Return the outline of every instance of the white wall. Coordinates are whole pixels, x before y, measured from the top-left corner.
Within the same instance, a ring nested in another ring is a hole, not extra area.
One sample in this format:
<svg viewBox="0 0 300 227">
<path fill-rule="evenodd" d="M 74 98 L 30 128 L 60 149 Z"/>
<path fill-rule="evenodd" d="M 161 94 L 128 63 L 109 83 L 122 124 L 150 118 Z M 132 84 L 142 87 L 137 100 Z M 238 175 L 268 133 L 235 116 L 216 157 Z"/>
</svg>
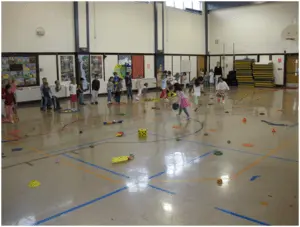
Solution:
<svg viewBox="0 0 300 227">
<path fill-rule="evenodd" d="M 2 2 L 2 52 L 74 52 L 74 29 L 73 2 Z M 36 35 L 36 29 L 42 26 L 45 30 L 45 34 L 42 38 Z"/>
<path fill-rule="evenodd" d="M 182 54 L 205 54 L 205 36 L 204 15 L 197 14 L 188 12 L 178 9 L 170 7 L 165 7 L 165 17 L 164 24 L 165 34 L 164 38 L 165 42 L 165 53 Z M 160 23 L 160 21 L 157 22 Z"/>
<path fill-rule="evenodd" d="M 90 52 L 113 52 L 120 53 L 124 52 L 131 53 L 154 53 L 154 28 L 153 9 L 153 5 L 149 4 L 134 2 L 90 2 L 89 8 L 90 12 Z"/>
<path fill-rule="evenodd" d="M 245 53 L 283 53 L 285 49 L 289 53 L 298 52 L 298 42 L 285 41 L 281 36 L 282 31 L 295 20 L 298 22 L 298 2 L 279 2 L 277 3 L 272 3 L 260 4 L 242 7 L 237 7 L 226 9 L 211 11 L 208 16 L 209 28 L 209 52 L 212 54 L 219 54 L 223 53 L 223 42 L 225 45 L 225 53 L 229 54 L 233 54 L 233 42 L 236 54 Z M 215 40 L 219 39 L 219 44 L 215 44 Z"/>
</svg>

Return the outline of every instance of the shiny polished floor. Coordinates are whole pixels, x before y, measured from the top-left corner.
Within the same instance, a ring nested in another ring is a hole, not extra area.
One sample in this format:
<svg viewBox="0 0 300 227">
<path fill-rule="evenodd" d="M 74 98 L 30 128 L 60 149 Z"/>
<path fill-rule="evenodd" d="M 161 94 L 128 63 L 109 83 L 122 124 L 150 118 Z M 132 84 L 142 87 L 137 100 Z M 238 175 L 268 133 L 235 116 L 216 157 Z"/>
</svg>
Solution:
<svg viewBox="0 0 300 227">
<path fill-rule="evenodd" d="M 6 156 L 2 161 L 2 225 L 209 225 L 298 225 L 298 90 L 254 89 L 239 88 L 231 90 L 224 104 L 218 103 L 214 96 L 214 92 L 207 89 L 201 99 L 201 107 L 194 113 L 194 106 L 189 110 L 192 118 L 188 123 L 183 113 L 179 118 L 166 102 L 127 103 L 127 97 L 122 97 L 123 104 L 107 107 L 105 98 L 100 98 L 97 106 L 88 104 L 77 113 L 61 114 L 51 112 L 45 113 L 40 112 L 38 107 L 19 108 L 20 123 L 14 124 L 2 124 L 2 150 Z M 126 163 L 111 164 L 112 157 L 134 154 L 136 158 Z M 145 128 L 149 131 L 147 138 L 143 140 L 138 138 L 138 128 Z M 123 124 L 103 125 L 103 121 L 124 120 Z M 31 189 L 28 185 L 33 179 L 42 183 L 37 187 Z M 123 137 L 114 136 L 119 131 L 125 132 Z M 160 94 L 152 92 L 147 95 L 154 98 Z M 216 156 L 214 151 L 221 151 L 224 155 Z M 65 102 L 61 105 L 67 109 L 69 103 Z M 272 126 L 269 122 L 286 126 Z M 23 148 L 18 151 L 11 151 L 15 148 Z M 222 179 L 222 184 L 217 183 L 217 179 Z M 152 109 L 155 105 L 159 110 Z M 247 120 L 244 124 L 242 118 Z"/>
</svg>

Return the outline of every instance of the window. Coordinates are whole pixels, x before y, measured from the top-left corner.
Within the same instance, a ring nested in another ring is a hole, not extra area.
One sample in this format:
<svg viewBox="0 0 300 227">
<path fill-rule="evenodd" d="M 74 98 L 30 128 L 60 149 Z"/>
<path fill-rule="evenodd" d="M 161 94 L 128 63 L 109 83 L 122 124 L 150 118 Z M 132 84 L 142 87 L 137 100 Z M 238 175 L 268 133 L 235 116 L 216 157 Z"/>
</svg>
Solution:
<svg viewBox="0 0 300 227">
<path fill-rule="evenodd" d="M 191 9 L 193 9 L 193 5 L 192 0 L 187 0 L 185 1 L 184 2 L 184 6 L 185 10 L 186 8 Z"/>
<path fill-rule="evenodd" d="M 178 9 L 187 10 L 185 9 L 190 9 L 198 11 L 201 11 L 202 9 L 202 3 L 201 1 L 191 0 L 166 0 L 166 6 L 170 7 L 174 7 Z"/>
<path fill-rule="evenodd" d="M 175 3 L 175 8 L 182 9 L 184 9 L 184 1 L 182 0 L 176 0 Z"/>
<path fill-rule="evenodd" d="M 167 0 L 166 2 L 166 6 L 171 7 L 175 7 L 175 1 L 173 0 Z"/>
<path fill-rule="evenodd" d="M 193 8 L 194 10 L 198 10 L 201 11 L 202 9 L 202 2 L 193 0 Z"/>
</svg>

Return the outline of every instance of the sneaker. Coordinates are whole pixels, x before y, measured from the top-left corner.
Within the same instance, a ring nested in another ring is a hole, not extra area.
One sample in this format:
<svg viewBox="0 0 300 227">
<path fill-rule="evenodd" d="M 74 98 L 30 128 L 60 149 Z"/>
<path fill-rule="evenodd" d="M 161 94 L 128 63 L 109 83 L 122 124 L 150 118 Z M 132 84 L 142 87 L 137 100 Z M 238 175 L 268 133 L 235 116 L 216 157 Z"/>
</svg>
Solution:
<svg viewBox="0 0 300 227">
<path fill-rule="evenodd" d="M 190 117 L 187 117 L 188 122 L 190 119 Z"/>
<path fill-rule="evenodd" d="M 193 111 L 197 112 L 198 108 L 197 108 Z"/>
<path fill-rule="evenodd" d="M 96 105 L 98 105 L 98 102 L 95 102 Z"/>
<path fill-rule="evenodd" d="M 94 105 L 96 103 L 91 102 L 91 105 Z"/>
</svg>

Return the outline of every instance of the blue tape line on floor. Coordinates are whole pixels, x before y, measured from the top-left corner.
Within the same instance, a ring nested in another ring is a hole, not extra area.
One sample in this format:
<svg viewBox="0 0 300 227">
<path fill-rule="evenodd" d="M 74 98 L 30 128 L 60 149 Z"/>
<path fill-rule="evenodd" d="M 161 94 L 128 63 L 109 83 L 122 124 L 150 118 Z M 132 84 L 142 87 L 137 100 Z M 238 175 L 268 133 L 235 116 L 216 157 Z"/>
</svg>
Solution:
<svg viewBox="0 0 300 227">
<path fill-rule="evenodd" d="M 253 181 L 260 177 L 260 175 L 255 175 L 257 176 L 252 176 L 250 179 L 250 181 Z"/>
<path fill-rule="evenodd" d="M 160 176 L 164 174 L 166 171 L 161 171 L 163 172 L 160 172 L 152 176 L 151 176 L 148 178 L 149 180 Z"/>
<path fill-rule="evenodd" d="M 108 172 L 121 177 L 126 178 L 130 178 L 130 177 L 124 174 L 116 172 L 112 170 L 107 169 L 107 168 L 96 165 L 92 163 L 88 162 L 85 161 L 71 156 L 67 154 L 63 154 L 63 156 L 74 160 L 88 165 L 104 171 Z"/>
<path fill-rule="evenodd" d="M 191 160 L 187 162 L 189 164 L 193 162 L 206 156 L 214 152 L 215 151 L 210 151 L 208 152 L 203 154 L 195 158 L 194 158 Z"/>
<path fill-rule="evenodd" d="M 240 150 L 231 148 L 222 147 L 207 143 L 198 141 L 195 141 L 183 139 L 181 141 L 185 142 L 196 143 L 201 145 L 204 146 L 214 147 L 215 148 L 224 150 L 240 152 L 240 153 L 252 155 L 257 156 L 265 156 L 265 154 L 259 154 L 247 151 Z M 298 163 L 300 161 L 293 159 L 285 158 L 277 156 L 268 156 L 265 158 L 271 158 L 278 159 L 283 161 L 294 162 Z M 166 138 L 170 138 L 168 137 L 154 133 L 151 134 L 159 136 Z"/>
<path fill-rule="evenodd" d="M 108 197 L 109 197 L 126 189 L 128 188 L 126 186 L 121 188 L 104 195 L 92 200 L 82 204 L 69 209 L 51 216 L 42 220 L 38 221 L 32 225 L 40 225 L 54 219 L 66 214 L 72 212 L 81 208 L 89 205 L 96 202 Z"/>
<path fill-rule="evenodd" d="M 157 190 L 159 190 L 165 192 L 169 194 L 175 195 L 176 193 L 162 188 L 149 184 L 148 185 L 148 186 Z"/>
<path fill-rule="evenodd" d="M 290 127 L 294 127 L 298 125 L 298 123 L 296 123 L 291 125 L 280 123 L 276 123 L 264 120 L 262 120 L 260 121 L 269 125 L 276 126 L 281 126 Z"/>
<path fill-rule="evenodd" d="M 255 223 L 261 225 L 271 225 L 269 224 L 264 222 L 248 217 L 246 217 L 246 216 L 235 213 L 221 208 L 216 207 L 214 208 L 225 213 L 241 218 Z"/>
<path fill-rule="evenodd" d="M 187 164 L 189 164 L 208 155 L 212 153 L 214 151 L 210 151 L 208 152 L 203 154 L 197 157 L 192 159 L 193 160 L 188 161 Z M 148 178 L 149 180 L 160 176 L 166 173 L 166 170 L 163 171 L 158 173 L 152 176 L 151 176 Z"/>
</svg>

